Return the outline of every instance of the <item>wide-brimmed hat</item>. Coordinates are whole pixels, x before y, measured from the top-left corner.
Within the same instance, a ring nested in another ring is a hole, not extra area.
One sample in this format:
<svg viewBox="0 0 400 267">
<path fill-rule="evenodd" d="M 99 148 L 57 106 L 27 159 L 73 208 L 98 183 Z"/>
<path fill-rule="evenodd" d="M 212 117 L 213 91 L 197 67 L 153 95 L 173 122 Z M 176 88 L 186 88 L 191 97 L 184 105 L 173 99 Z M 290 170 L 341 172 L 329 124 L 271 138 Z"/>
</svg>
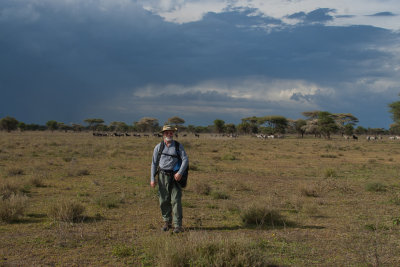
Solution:
<svg viewBox="0 0 400 267">
<path fill-rule="evenodd" d="M 177 131 L 177 128 L 174 127 L 170 125 L 164 125 L 161 131 L 160 131 L 161 133 L 165 131 Z"/>
</svg>

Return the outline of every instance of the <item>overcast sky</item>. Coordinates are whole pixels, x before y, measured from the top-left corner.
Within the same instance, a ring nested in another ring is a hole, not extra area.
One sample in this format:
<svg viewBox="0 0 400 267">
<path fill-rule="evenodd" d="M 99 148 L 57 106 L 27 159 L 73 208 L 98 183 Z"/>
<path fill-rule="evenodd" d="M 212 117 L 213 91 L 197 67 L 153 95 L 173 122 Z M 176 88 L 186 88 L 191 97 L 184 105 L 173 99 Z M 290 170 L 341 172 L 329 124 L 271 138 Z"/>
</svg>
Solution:
<svg viewBox="0 0 400 267">
<path fill-rule="evenodd" d="M 69 123 L 81 123 L 88 118 L 102 118 L 107 122 L 122 121 L 131 124 L 143 117 L 155 117 L 162 124 L 173 115 L 186 119 L 186 124 L 209 125 L 217 118 L 229 123 L 239 123 L 243 117 L 254 116 L 281 115 L 291 119 L 303 118 L 301 112 L 319 110 L 335 113 L 351 113 L 358 118 L 361 126 L 388 128 L 393 121 L 387 105 L 400 99 L 400 1 L 396 0 L 135 0 L 0 0 L 0 117 L 11 116 L 22 122 L 44 124 L 49 120 Z"/>
</svg>

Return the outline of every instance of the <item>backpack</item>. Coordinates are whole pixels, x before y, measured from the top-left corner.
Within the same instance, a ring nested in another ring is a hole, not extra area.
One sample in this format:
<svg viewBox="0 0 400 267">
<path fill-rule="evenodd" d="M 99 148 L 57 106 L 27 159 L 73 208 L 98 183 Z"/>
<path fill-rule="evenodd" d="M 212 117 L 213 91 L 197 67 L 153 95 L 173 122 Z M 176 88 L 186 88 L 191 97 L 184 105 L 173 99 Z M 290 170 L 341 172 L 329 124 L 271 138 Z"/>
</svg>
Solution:
<svg viewBox="0 0 400 267">
<path fill-rule="evenodd" d="M 183 172 L 181 180 L 179 181 L 173 180 L 175 181 L 183 188 L 185 188 L 187 186 L 187 182 L 188 176 L 189 164 L 184 172 Z M 164 141 L 161 141 L 160 146 L 158 152 L 156 164 L 157 168 L 156 174 L 158 174 L 160 170 L 159 164 L 163 149 L 164 149 L 165 145 Z M 182 160 L 179 153 L 179 149 L 180 143 L 174 140 L 175 148 L 177 155 L 171 157 L 177 157 L 178 159 L 178 164 L 181 165 L 182 161 Z"/>
</svg>

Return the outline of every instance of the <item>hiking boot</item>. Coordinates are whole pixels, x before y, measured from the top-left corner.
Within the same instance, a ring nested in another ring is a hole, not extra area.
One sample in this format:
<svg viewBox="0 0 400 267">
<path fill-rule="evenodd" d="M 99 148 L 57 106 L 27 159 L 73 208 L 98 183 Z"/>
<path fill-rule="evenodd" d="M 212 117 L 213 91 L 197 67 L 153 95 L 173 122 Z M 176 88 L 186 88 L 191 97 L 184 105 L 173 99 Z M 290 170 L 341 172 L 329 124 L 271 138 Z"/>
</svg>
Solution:
<svg viewBox="0 0 400 267">
<path fill-rule="evenodd" d="M 184 231 L 182 227 L 180 226 L 176 227 L 175 227 L 173 231 L 173 233 L 175 233 L 176 234 Z"/>
<path fill-rule="evenodd" d="M 163 231 L 168 231 L 172 226 L 170 222 L 165 222 L 161 229 Z"/>
</svg>

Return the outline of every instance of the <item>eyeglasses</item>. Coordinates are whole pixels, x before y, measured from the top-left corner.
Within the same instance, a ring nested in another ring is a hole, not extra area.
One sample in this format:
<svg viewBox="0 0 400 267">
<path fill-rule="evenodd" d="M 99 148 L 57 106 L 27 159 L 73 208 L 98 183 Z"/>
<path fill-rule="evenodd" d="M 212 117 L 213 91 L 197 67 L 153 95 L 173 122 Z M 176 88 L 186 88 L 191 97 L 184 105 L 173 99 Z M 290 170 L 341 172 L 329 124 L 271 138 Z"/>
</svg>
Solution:
<svg viewBox="0 0 400 267">
<path fill-rule="evenodd" d="M 162 134 L 167 135 L 172 135 L 175 133 L 172 131 L 164 131 L 164 133 Z"/>
</svg>

